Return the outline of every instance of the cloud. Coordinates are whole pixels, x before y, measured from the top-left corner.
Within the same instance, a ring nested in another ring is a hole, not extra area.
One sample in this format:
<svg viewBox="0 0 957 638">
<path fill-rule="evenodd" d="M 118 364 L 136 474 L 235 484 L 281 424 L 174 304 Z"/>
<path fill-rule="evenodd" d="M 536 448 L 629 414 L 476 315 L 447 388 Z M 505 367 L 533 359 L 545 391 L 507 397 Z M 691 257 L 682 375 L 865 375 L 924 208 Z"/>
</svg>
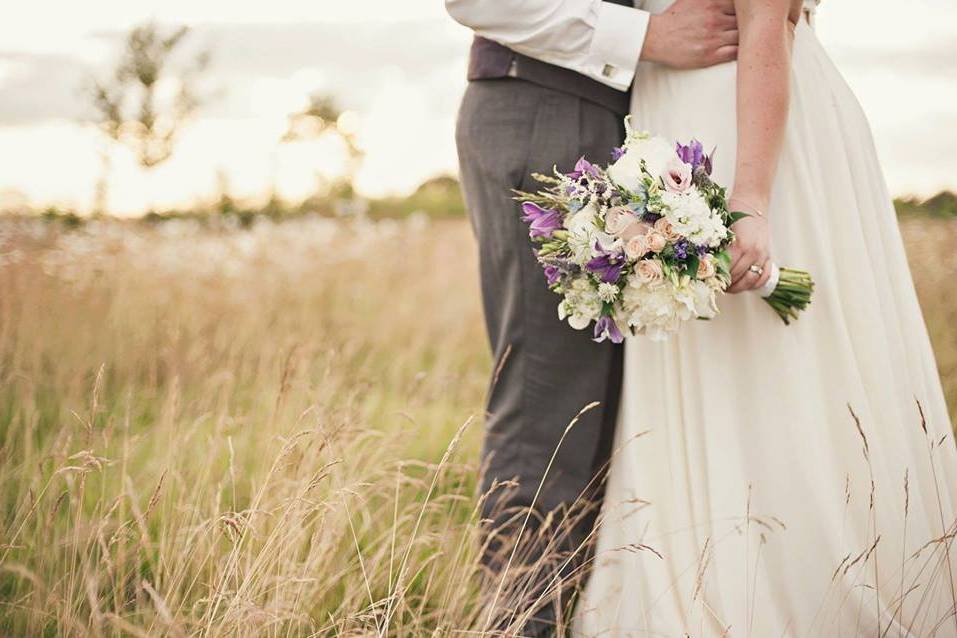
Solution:
<svg viewBox="0 0 957 638">
<path fill-rule="evenodd" d="M 89 113 L 83 93 L 84 82 L 92 75 L 90 67 L 78 59 L 62 54 L 35 54 L 15 53 L 0 53 L 0 125 L 15 125 L 42 121 L 50 119 L 81 119 Z"/>
<path fill-rule="evenodd" d="M 367 108 L 385 83 L 398 76 L 409 85 L 423 89 L 432 89 L 435 82 L 464 72 L 466 50 L 459 32 L 442 21 L 422 21 L 397 25 L 378 23 L 345 25 L 327 24 L 215 25 L 197 27 L 197 37 L 209 43 L 214 53 L 213 70 L 226 85 L 239 85 L 253 77 L 287 78 L 304 69 L 315 70 L 322 78 L 322 85 L 314 88 L 338 96 L 351 108 Z"/>
<path fill-rule="evenodd" d="M 283 24 L 197 24 L 187 42 L 191 50 L 209 49 L 213 59 L 205 83 L 209 95 L 214 96 L 205 112 L 210 116 L 236 117 L 255 116 L 258 98 L 249 92 L 263 88 L 262 80 L 286 80 L 298 76 L 315 78 L 313 90 L 338 96 L 347 108 L 368 109 L 382 87 L 397 78 L 434 96 L 425 106 L 445 114 L 457 102 L 464 75 L 466 48 L 462 32 L 445 20 L 422 20 L 417 22 L 352 24 L 287 23 Z M 95 72 L 107 72 L 108 64 L 98 68 L 78 58 L 63 54 L 0 53 L 0 125 L 26 124 L 52 119 L 78 120 L 91 114 L 83 88 Z M 118 52 L 123 34 L 117 31 L 97 31 L 90 37 L 100 45 Z"/>
<path fill-rule="evenodd" d="M 853 66 L 856 71 L 879 70 L 891 72 L 903 79 L 928 78 L 945 81 L 957 78 L 957 64 L 952 63 L 957 59 L 957 40 L 930 41 L 921 47 L 902 49 L 884 46 L 844 46 L 838 45 L 830 47 L 843 65 Z"/>
</svg>

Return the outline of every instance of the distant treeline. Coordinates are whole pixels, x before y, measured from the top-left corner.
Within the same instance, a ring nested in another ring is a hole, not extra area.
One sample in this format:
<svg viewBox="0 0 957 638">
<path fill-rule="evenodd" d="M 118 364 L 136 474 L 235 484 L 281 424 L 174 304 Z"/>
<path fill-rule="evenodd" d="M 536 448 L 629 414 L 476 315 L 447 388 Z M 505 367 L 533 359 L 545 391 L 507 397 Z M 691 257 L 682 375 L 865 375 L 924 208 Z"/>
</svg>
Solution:
<svg viewBox="0 0 957 638">
<path fill-rule="evenodd" d="M 326 193 L 295 204 L 286 202 L 274 196 L 265 205 L 249 206 L 224 195 L 216 202 L 209 202 L 187 210 L 170 210 L 149 213 L 142 217 L 143 222 L 157 222 L 173 219 L 190 219 L 205 221 L 227 218 L 244 225 L 250 224 L 258 218 L 263 217 L 278 221 L 305 215 L 318 215 L 323 217 L 381 219 L 406 217 L 416 214 L 436 219 L 462 217 L 465 213 L 465 207 L 457 179 L 450 176 L 441 176 L 426 181 L 408 196 L 367 199 L 355 195 L 349 185 L 343 185 Z M 957 193 L 944 191 L 927 199 L 913 197 L 899 198 L 894 201 L 898 215 L 903 216 L 923 215 L 941 218 L 957 218 Z M 72 225 L 81 225 L 86 218 L 68 209 L 50 208 L 38 213 L 45 219 Z"/>
<path fill-rule="evenodd" d="M 957 194 L 951 191 L 943 191 L 928 199 L 924 200 L 912 197 L 895 199 L 895 204 L 898 214 L 903 215 L 925 214 L 930 216 L 952 218 L 957 217 Z"/>
</svg>

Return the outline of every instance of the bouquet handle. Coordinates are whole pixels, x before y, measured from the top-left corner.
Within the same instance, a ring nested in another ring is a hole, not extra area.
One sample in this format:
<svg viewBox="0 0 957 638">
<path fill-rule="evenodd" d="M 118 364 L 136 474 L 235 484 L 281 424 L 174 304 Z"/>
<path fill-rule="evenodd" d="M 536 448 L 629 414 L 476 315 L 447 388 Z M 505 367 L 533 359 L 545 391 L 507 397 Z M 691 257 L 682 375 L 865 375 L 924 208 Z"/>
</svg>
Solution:
<svg viewBox="0 0 957 638">
<path fill-rule="evenodd" d="M 770 266 L 772 270 L 769 278 L 765 284 L 761 288 L 756 291 L 763 298 L 768 298 L 774 293 L 780 281 L 781 275 L 781 269 L 777 264 L 772 262 Z"/>
<path fill-rule="evenodd" d="M 771 263 L 772 272 L 767 282 L 759 289 L 755 290 L 775 311 L 785 324 L 789 324 L 792 320 L 797 319 L 800 312 L 806 309 L 810 303 L 815 283 L 808 272 L 789 268 L 780 268 L 777 264 Z"/>
</svg>

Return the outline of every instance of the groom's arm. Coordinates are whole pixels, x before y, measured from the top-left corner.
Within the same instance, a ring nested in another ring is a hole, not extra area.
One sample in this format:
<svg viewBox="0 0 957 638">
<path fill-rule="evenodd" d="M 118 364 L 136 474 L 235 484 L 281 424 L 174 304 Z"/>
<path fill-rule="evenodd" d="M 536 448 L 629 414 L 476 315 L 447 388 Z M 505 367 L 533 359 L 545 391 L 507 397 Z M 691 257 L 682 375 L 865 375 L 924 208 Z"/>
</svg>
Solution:
<svg viewBox="0 0 957 638">
<path fill-rule="evenodd" d="M 445 0 L 446 8 L 453 19 L 472 30 L 478 35 L 497 42 L 519 53 L 552 64 L 570 69 L 620 90 L 626 90 L 633 80 L 649 21 L 649 13 L 631 7 L 595 0 Z"/>
<path fill-rule="evenodd" d="M 736 59 L 737 32 L 732 0 L 678 0 L 664 14 L 652 15 L 636 8 L 595 0 L 445 0 L 448 12 L 457 21 L 481 36 L 499 43 L 519 53 L 575 71 L 620 90 L 626 90 L 633 82 L 639 58 L 679 68 L 698 68 Z"/>
</svg>

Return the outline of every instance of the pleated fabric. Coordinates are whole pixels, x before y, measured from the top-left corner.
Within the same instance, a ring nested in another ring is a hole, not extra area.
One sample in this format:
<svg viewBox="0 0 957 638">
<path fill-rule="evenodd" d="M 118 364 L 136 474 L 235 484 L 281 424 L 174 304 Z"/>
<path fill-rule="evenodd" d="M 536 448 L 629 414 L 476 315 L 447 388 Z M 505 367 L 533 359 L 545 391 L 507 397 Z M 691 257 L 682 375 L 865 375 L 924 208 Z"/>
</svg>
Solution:
<svg viewBox="0 0 957 638">
<path fill-rule="evenodd" d="M 769 214 L 775 262 L 809 270 L 817 282 L 812 305 L 800 320 L 788 327 L 754 294 L 723 296 L 716 320 L 690 323 L 665 343 L 639 337 L 628 339 L 618 430 L 592 576 L 578 606 L 574 634 L 585 637 L 717 637 L 957 636 L 957 558 L 953 538 L 957 505 L 957 453 L 939 377 L 869 125 L 857 101 L 808 26 L 802 22 L 794 38 L 791 113 Z M 736 141 L 735 64 L 682 72 L 642 63 L 634 93 L 633 126 L 682 141 L 695 137 L 716 151 L 715 179 L 731 185 Z M 659 11 L 671 3 L 657 0 L 645 8 Z"/>
</svg>

